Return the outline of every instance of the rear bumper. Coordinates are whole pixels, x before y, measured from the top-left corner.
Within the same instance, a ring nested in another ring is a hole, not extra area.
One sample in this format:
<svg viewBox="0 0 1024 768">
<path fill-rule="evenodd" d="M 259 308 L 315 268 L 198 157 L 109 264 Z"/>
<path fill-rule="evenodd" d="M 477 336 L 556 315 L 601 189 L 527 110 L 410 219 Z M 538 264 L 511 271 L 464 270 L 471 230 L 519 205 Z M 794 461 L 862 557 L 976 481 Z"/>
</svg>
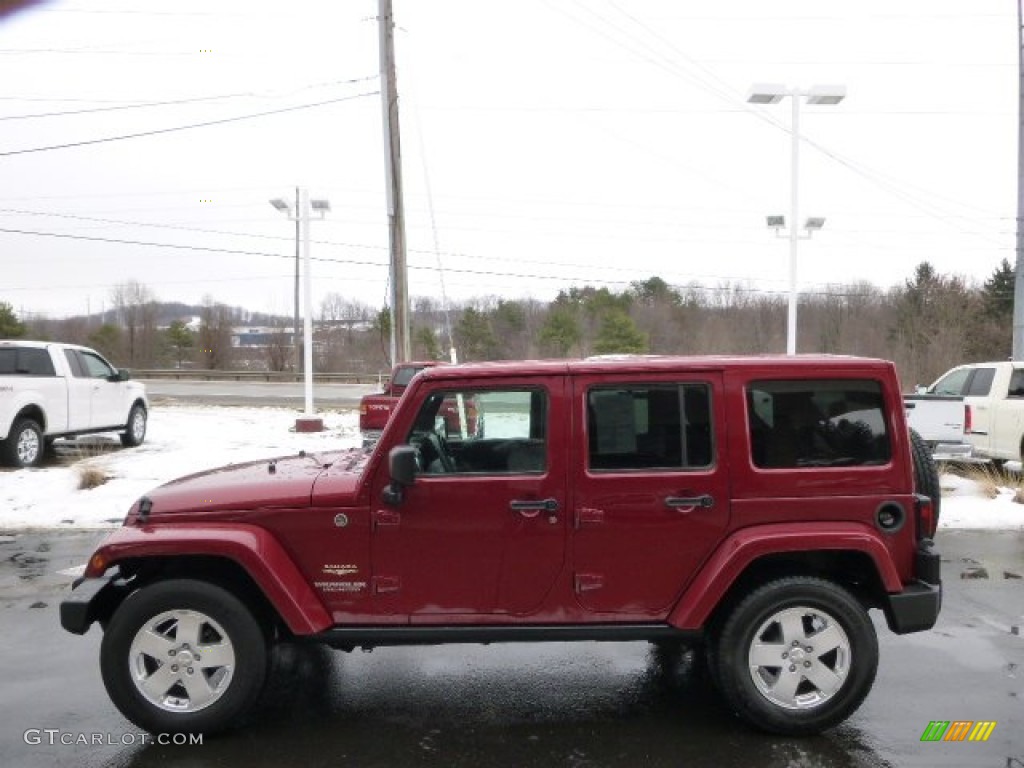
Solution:
<svg viewBox="0 0 1024 768">
<path fill-rule="evenodd" d="M 974 454 L 974 447 L 971 443 L 963 442 L 942 442 L 941 441 L 932 445 L 932 456 L 935 461 L 940 461 L 966 463 L 982 463 L 988 460 Z"/>
<path fill-rule="evenodd" d="M 921 542 L 915 558 L 915 571 L 919 580 L 906 586 L 902 592 L 889 594 L 884 610 L 889 629 L 897 634 L 904 634 L 931 629 L 935 625 L 942 604 L 942 590 L 939 554 L 932 549 L 930 539 Z"/>
<path fill-rule="evenodd" d="M 71 594 L 60 603 L 60 617 L 62 628 L 74 634 L 84 634 L 95 621 L 106 619 L 129 590 L 127 586 L 116 572 L 109 576 L 94 578 L 79 579 L 74 583 Z"/>
</svg>

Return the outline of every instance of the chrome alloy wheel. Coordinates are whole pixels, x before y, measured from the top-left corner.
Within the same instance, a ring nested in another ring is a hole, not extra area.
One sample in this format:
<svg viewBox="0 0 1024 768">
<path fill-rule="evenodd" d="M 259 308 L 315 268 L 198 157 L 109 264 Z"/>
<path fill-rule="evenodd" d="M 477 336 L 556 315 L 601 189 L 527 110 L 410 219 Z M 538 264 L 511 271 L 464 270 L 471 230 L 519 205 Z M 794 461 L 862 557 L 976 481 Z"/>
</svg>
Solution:
<svg viewBox="0 0 1024 768">
<path fill-rule="evenodd" d="M 197 712 L 215 703 L 230 687 L 236 664 L 235 650 L 225 630 L 210 617 L 194 610 L 173 610 L 161 613 L 145 623 L 136 634 L 130 646 L 129 661 L 132 679 L 140 694 L 155 706 L 171 712 Z"/>
<path fill-rule="evenodd" d="M 769 701 L 787 710 L 808 710 L 822 705 L 839 691 L 850 672 L 852 660 L 851 643 L 845 631 L 834 617 L 817 608 L 798 606 L 784 609 L 772 614 L 753 634 L 748 654 L 749 673 L 757 689 Z"/>
<path fill-rule="evenodd" d="M 137 443 L 141 443 L 145 436 L 146 430 L 146 412 L 140 409 L 133 410 L 133 412 L 129 428 L 133 440 Z"/>
<path fill-rule="evenodd" d="M 34 429 L 25 427 L 17 437 L 16 451 L 19 462 L 24 466 L 32 465 L 38 459 L 41 448 L 41 442 L 38 435 Z"/>
</svg>

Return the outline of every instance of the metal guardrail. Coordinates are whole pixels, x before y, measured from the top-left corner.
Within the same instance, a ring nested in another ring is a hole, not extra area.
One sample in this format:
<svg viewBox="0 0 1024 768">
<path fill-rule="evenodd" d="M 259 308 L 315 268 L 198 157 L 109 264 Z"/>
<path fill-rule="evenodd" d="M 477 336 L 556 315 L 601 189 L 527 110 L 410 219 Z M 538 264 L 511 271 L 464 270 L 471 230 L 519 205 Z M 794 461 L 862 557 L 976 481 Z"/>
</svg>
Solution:
<svg viewBox="0 0 1024 768">
<path fill-rule="evenodd" d="M 260 371 L 193 369 L 132 369 L 131 374 L 134 379 L 190 380 L 209 381 L 304 382 L 304 377 L 301 372 L 282 372 Z M 389 378 L 389 374 L 357 373 L 314 373 L 314 382 L 323 383 L 374 384 L 383 387 Z"/>
</svg>

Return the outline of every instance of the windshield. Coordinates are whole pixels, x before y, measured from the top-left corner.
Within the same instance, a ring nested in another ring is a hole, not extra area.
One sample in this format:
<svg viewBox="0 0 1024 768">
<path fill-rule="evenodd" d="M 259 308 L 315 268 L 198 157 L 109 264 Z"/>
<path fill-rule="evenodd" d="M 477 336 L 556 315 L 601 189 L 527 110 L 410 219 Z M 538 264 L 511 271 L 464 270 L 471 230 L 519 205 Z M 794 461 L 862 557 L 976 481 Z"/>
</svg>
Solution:
<svg viewBox="0 0 1024 768">
<path fill-rule="evenodd" d="M 396 387 L 403 387 L 407 386 L 415 374 L 423 370 L 425 366 L 409 366 L 405 367 L 401 367 L 396 370 L 391 384 Z"/>
</svg>

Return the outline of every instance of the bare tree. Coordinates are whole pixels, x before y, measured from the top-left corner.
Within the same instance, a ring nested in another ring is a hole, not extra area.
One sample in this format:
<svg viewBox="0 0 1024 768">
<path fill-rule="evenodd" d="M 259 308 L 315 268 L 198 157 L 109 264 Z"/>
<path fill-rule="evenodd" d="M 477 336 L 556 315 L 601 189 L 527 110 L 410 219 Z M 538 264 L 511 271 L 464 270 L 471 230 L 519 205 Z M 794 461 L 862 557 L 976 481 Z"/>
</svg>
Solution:
<svg viewBox="0 0 1024 768">
<path fill-rule="evenodd" d="M 111 300 L 115 309 L 119 323 L 125 331 L 126 354 L 130 365 L 151 364 L 156 357 L 157 337 L 155 296 L 147 286 L 135 280 L 115 285 L 111 292 Z"/>
<path fill-rule="evenodd" d="M 228 306 L 213 301 L 212 297 L 206 295 L 200 315 L 200 327 L 198 335 L 199 355 L 205 367 L 212 370 L 229 368 L 232 355 L 232 312 Z"/>
</svg>

